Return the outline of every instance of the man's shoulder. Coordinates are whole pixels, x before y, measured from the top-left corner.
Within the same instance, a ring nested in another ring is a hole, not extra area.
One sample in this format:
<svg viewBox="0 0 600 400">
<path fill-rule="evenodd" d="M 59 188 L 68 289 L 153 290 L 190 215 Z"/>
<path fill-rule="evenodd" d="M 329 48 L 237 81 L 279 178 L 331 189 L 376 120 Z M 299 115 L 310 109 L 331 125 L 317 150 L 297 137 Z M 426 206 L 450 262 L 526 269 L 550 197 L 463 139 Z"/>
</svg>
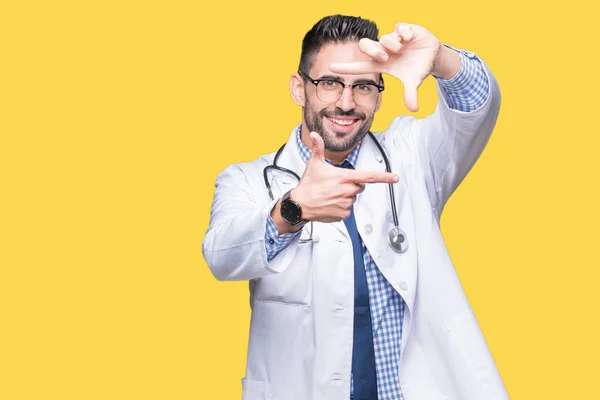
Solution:
<svg viewBox="0 0 600 400">
<path fill-rule="evenodd" d="M 263 169 L 267 166 L 272 164 L 276 152 L 271 152 L 271 153 L 262 154 L 258 158 L 248 161 L 239 162 L 230 164 L 225 167 L 219 174 L 219 176 L 240 173 L 246 175 L 262 174 Z"/>
</svg>

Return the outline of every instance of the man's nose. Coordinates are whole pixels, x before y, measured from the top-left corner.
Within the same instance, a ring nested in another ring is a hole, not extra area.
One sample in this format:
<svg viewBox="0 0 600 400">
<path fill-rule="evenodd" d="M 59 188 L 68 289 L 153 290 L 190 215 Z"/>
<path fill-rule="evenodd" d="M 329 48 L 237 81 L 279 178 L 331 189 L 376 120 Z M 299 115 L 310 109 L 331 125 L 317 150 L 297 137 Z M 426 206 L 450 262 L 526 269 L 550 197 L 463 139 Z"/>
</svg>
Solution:
<svg viewBox="0 0 600 400">
<path fill-rule="evenodd" d="M 336 104 L 336 106 L 343 110 L 344 111 L 348 111 L 355 108 L 356 105 L 353 98 L 353 91 L 352 87 L 346 86 L 342 91 L 341 95 Z"/>
</svg>

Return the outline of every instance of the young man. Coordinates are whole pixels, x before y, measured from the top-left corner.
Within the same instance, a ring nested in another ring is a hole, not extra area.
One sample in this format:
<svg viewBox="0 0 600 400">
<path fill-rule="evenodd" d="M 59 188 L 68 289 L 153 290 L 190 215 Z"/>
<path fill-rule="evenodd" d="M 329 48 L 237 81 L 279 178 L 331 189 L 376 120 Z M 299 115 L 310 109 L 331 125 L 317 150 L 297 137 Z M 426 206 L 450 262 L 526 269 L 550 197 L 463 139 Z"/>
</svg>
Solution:
<svg viewBox="0 0 600 400">
<path fill-rule="evenodd" d="M 369 20 L 336 15 L 322 19 L 304 36 L 299 71 L 291 77 L 290 90 L 294 102 L 302 108 L 302 123 L 295 128 L 278 156 L 272 153 L 252 162 L 228 166 L 218 177 L 209 228 L 202 246 L 208 266 L 218 280 L 250 280 L 252 317 L 246 377 L 242 380 L 244 400 L 368 400 L 505 399 L 509 398 L 458 279 L 440 234 L 439 219 L 444 205 L 483 151 L 495 124 L 501 103 L 498 86 L 490 71 L 475 54 L 441 45 L 438 39 L 423 27 L 402 23 L 378 39 L 378 27 Z M 381 105 L 384 73 L 402 80 L 405 88 L 404 102 L 411 111 L 417 110 L 417 88 L 429 74 L 436 78 L 440 100 L 434 114 L 424 119 L 402 116 L 395 118 L 385 132 L 369 134 L 374 115 Z"/>
</svg>

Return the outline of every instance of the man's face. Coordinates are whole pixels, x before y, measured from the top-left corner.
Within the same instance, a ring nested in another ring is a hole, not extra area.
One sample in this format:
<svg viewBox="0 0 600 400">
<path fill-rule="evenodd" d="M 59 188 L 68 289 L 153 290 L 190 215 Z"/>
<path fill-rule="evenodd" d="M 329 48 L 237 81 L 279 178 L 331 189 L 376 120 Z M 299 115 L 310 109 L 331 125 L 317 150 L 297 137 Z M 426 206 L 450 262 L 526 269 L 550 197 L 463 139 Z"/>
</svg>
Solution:
<svg viewBox="0 0 600 400">
<path fill-rule="evenodd" d="M 315 131 L 321 135 L 326 149 L 332 152 L 347 152 L 357 145 L 364 137 L 370 129 L 373 120 L 374 114 L 379 108 L 382 96 L 378 93 L 371 105 L 356 104 L 351 89 L 347 87 L 337 101 L 325 102 L 317 97 L 317 87 L 309 82 L 305 82 L 305 92 L 306 100 L 304 108 L 304 121 L 309 131 Z M 331 78 L 347 84 L 370 82 L 379 84 L 379 75 L 375 73 L 356 75 L 341 75 L 332 73 L 328 67 L 333 63 L 369 61 L 372 59 L 360 51 L 357 42 L 348 42 L 341 44 L 330 44 L 322 47 L 319 53 L 315 56 L 314 63 L 310 71 L 305 71 L 313 79 Z"/>
</svg>

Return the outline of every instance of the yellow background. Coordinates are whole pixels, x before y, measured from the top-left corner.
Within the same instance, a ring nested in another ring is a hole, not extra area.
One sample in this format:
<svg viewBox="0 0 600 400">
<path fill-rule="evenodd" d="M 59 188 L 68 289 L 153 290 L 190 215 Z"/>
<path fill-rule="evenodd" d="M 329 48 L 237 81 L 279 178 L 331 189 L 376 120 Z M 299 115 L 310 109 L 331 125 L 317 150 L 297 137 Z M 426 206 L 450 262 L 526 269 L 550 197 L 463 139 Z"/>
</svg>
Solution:
<svg viewBox="0 0 600 400">
<path fill-rule="evenodd" d="M 598 309 L 599 265 L 598 204 L 598 44 L 597 13 L 578 1 L 559 3 L 507 0 L 493 4 L 478 0 L 409 2 L 315 1 L 233 3 L 224 1 L 204 5 L 199 1 L 0 1 L 0 399 L 240 399 L 247 345 L 249 310 L 246 282 L 216 282 L 202 258 L 201 243 L 207 227 L 215 177 L 227 164 L 250 160 L 277 149 L 300 119 L 300 111 L 289 98 L 288 79 L 297 66 L 303 34 L 322 16 L 339 12 L 374 19 L 384 34 L 400 21 L 424 25 L 444 42 L 478 53 L 497 75 L 504 99 L 496 130 L 481 159 L 447 205 L 442 220 L 443 233 L 461 279 L 512 399 L 598 399 Z M 383 107 L 375 119 L 374 130 L 383 130 L 395 115 L 405 113 L 401 84 L 388 76 Z M 432 113 L 436 100 L 432 77 L 421 87 L 419 117 Z"/>
</svg>

